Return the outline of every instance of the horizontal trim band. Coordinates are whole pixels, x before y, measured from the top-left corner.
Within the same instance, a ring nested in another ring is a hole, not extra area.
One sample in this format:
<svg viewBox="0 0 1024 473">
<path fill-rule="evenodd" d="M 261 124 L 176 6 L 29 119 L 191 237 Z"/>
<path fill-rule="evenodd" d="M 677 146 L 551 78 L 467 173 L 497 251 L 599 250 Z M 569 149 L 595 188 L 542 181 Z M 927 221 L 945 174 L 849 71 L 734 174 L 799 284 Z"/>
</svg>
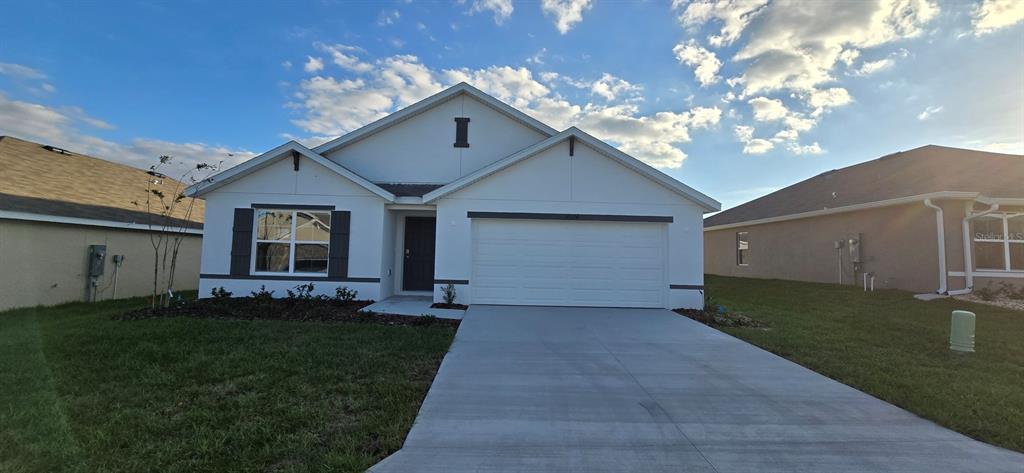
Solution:
<svg viewBox="0 0 1024 473">
<path fill-rule="evenodd" d="M 606 221 L 613 222 L 643 222 L 670 223 L 675 220 L 672 216 L 623 215 L 585 214 L 538 213 L 520 212 L 490 212 L 470 211 L 466 213 L 468 218 L 511 219 L 552 220 Z"/>
<path fill-rule="evenodd" d="M 291 281 L 314 281 L 337 282 L 355 282 L 376 283 L 380 283 L 380 278 L 358 277 L 350 277 L 338 278 L 310 276 L 284 276 L 262 275 L 241 275 L 219 274 L 210 274 L 204 273 L 199 275 L 201 279 L 227 279 L 250 280 L 268 280 Z"/>
<path fill-rule="evenodd" d="M 336 206 L 330 205 L 317 205 L 295 204 L 273 204 L 253 203 L 250 208 L 257 209 L 282 209 L 305 210 L 334 210 Z"/>
<path fill-rule="evenodd" d="M 698 290 L 703 291 L 706 287 L 703 285 L 691 285 L 675 284 L 671 284 L 670 289 Z"/>
<path fill-rule="evenodd" d="M 989 270 L 973 271 L 972 274 L 974 277 L 985 278 L 1024 278 L 1024 271 L 1011 271 Z M 954 277 L 966 277 L 965 273 L 962 271 L 949 271 L 947 276 Z"/>
<path fill-rule="evenodd" d="M 13 211 L 0 210 L 0 220 L 14 220 L 38 222 L 108 228 L 123 230 L 165 233 L 175 233 L 202 236 L 203 232 L 202 228 L 165 227 L 157 224 L 151 225 L 144 223 L 134 223 L 61 216 Z"/>
<path fill-rule="evenodd" d="M 469 285 L 469 280 L 459 279 L 435 279 L 433 284 L 448 284 L 465 285 Z"/>
</svg>

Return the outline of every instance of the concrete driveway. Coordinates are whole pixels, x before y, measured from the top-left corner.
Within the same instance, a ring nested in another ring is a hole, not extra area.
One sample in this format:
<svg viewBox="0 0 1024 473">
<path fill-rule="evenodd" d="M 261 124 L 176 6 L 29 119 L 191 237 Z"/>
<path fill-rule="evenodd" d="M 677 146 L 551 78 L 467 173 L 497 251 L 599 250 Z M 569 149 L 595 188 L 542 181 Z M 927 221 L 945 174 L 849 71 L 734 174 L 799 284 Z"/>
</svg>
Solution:
<svg viewBox="0 0 1024 473">
<path fill-rule="evenodd" d="M 665 310 L 471 306 L 402 449 L 373 468 L 373 472 L 855 472 L 1024 472 L 1024 456 L 974 441 L 753 346 Z"/>
</svg>

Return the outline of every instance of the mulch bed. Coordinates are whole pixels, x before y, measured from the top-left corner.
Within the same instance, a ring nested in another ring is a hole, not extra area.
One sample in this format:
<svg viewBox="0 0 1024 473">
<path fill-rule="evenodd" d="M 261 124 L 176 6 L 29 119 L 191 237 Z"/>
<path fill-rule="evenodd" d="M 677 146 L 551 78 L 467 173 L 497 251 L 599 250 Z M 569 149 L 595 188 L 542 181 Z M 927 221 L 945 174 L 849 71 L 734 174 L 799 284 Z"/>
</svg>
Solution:
<svg viewBox="0 0 1024 473">
<path fill-rule="evenodd" d="M 434 303 L 429 307 L 434 308 L 444 309 L 463 310 L 467 310 L 469 306 L 462 304 L 456 304 L 438 303 Z"/>
<path fill-rule="evenodd" d="M 333 299 L 312 298 L 308 299 L 260 299 L 248 297 L 241 298 L 206 298 L 189 301 L 164 308 L 152 309 L 148 307 L 131 311 L 113 318 L 117 320 L 140 320 L 158 318 L 181 317 L 234 320 L 269 320 L 315 322 L 363 323 L 382 325 L 432 326 L 444 326 L 457 328 L 460 321 L 429 316 L 411 316 L 359 311 L 374 302 L 369 300 L 355 301 L 341 301 Z"/>
<path fill-rule="evenodd" d="M 698 309 L 681 309 L 674 309 L 676 313 L 712 327 L 737 327 L 760 328 L 766 328 L 767 325 L 744 315 L 731 313 L 714 313 Z"/>
</svg>

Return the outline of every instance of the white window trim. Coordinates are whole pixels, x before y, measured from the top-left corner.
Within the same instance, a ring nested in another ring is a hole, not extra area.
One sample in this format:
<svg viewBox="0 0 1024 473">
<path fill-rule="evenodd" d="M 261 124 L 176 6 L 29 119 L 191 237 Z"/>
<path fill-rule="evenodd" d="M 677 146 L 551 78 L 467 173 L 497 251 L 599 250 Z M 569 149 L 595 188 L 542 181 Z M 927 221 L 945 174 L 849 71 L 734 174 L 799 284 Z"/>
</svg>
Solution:
<svg viewBox="0 0 1024 473">
<path fill-rule="evenodd" d="M 250 266 L 250 274 L 262 276 L 279 276 L 284 275 L 295 276 L 324 277 L 328 276 L 329 267 L 322 272 L 295 272 L 295 249 L 298 244 L 326 244 L 328 248 L 328 267 L 330 252 L 330 237 L 325 241 L 295 240 L 296 234 L 297 216 L 298 212 L 331 212 L 324 210 L 306 210 L 283 207 L 279 208 L 255 209 L 253 221 L 253 236 Z M 262 240 L 258 238 L 259 216 L 260 211 L 287 211 L 292 213 L 290 236 L 290 240 Z M 258 243 L 270 243 L 289 244 L 289 271 L 285 272 L 261 271 L 256 271 L 257 251 Z"/>
<path fill-rule="evenodd" d="M 1011 259 L 1010 244 L 1024 244 L 1024 240 L 1014 239 L 1010 239 L 1009 226 L 1009 220 L 1012 218 L 1024 218 L 1024 213 L 993 213 L 980 217 L 985 218 L 1001 219 L 1002 224 L 1003 239 L 976 238 L 977 232 L 972 238 L 972 250 L 976 250 L 973 243 L 1003 243 L 1004 268 L 989 268 L 975 267 L 974 272 L 1003 273 L 1018 273 L 1024 271 L 1020 269 L 1011 269 Z"/>
<path fill-rule="evenodd" d="M 747 251 L 748 257 L 749 258 L 750 247 L 749 244 L 749 231 L 736 231 L 735 237 L 736 265 L 743 267 L 749 266 L 749 263 L 747 259 L 741 259 L 740 255 L 741 255 L 740 251 Z M 740 234 L 745 234 L 746 236 L 747 250 L 741 250 L 739 247 L 740 237 L 739 239 Z"/>
</svg>

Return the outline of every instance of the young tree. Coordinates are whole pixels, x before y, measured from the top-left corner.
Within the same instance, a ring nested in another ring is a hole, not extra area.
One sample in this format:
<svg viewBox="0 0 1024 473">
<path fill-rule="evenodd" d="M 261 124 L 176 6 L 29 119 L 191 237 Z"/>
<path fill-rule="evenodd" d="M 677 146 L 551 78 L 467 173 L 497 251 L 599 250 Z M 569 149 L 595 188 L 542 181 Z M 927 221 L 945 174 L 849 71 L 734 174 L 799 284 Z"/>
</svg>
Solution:
<svg viewBox="0 0 1024 473">
<path fill-rule="evenodd" d="M 145 191 L 145 198 L 144 202 L 132 201 L 136 206 L 144 208 L 147 218 L 146 223 L 150 230 L 149 237 L 154 252 L 151 308 L 165 307 L 170 304 L 174 288 L 174 278 L 180 246 L 188 234 L 189 227 L 196 205 L 196 199 L 190 198 L 184 194 L 185 188 L 189 185 L 207 181 L 218 171 L 223 161 L 216 164 L 200 163 L 190 166 L 180 166 L 185 168 L 177 179 L 169 182 L 166 175 L 160 171 L 173 167 L 176 164 L 171 156 L 159 156 L 158 163 L 150 166 Z"/>
</svg>

